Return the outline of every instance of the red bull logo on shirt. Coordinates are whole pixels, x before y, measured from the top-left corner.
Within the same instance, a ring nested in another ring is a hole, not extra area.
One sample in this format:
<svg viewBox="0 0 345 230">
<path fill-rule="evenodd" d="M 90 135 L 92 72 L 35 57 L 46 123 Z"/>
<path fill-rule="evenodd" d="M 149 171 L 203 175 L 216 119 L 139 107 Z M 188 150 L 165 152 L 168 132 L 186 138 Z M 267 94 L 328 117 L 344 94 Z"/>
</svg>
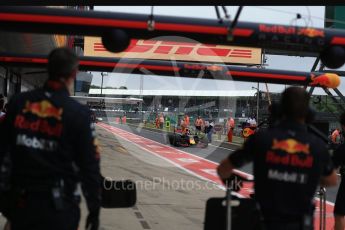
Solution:
<svg viewBox="0 0 345 230">
<path fill-rule="evenodd" d="M 23 110 L 23 113 L 31 113 L 41 118 L 54 118 L 58 120 L 61 120 L 62 112 L 63 114 L 63 110 L 62 108 L 58 108 L 54 106 L 47 100 L 42 100 L 44 101 L 34 102 L 27 101 Z"/>
<path fill-rule="evenodd" d="M 295 167 L 300 168 L 310 168 L 313 166 L 314 158 L 310 153 L 310 148 L 309 144 L 302 143 L 291 138 L 287 139 L 281 140 L 274 139 L 272 145 L 271 149 L 266 154 L 266 162 L 272 164 L 276 165 L 277 164 Z M 273 150 L 279 150 L 284 152 L 285 154 L 280 153 Z"/>
<path fill-rule="evenodd" d="M 46 135 L 58 137 L 61 136 L 63 127 L 61 123 L 58 123 L 54 125 L 49 124 L 48 120 L 43 119 L 31 120 L 26 119 L 26 117 L 22 115 L 17 115 L 15 121 L 14 125 L 15 127 L 20 129 L 29 130 L 33 132 L 39 132 Z"/>
<path fill-rule="evenodd" d="M 305 144 L 297 141 L 294 139 L 290 138 L 288 139 L 282 140 L 278 140 L 274 139 L 273 142 L 272 146 L 272 150 L 281 150 L 287 153 L 292 154 L 301 153 L 308 154 L 310 153 L 309 144 Z"/>
</svg>

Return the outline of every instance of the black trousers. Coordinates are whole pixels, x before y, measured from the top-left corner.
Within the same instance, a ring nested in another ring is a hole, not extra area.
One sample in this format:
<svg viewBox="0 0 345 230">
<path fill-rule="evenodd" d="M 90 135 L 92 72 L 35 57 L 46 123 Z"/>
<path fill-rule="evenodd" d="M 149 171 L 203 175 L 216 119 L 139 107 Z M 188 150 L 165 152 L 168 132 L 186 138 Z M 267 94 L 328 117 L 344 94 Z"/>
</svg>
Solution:
<svg viewBox="0 0 345 230">
<path fill-rule="evenodd" d="M 342 175 L 341 179 L 341 183 L 340 183 L 336 198 L 334 210 L 334 214 L 341 215 L 341 216 L 345 216 L 345 175 Z"/>
<path fill-rule="evenodd" d="M 264 229 L 265 230 L 314 230 L 314 220 L 312 216 L 305 216 L 305 218 L 304 219 L 301 215 L 300 219 L 299 217 L 291 218 L 286 218 L 282 219 L 280 218 L 276 218 L 264 217 L 264 223 L 263 221 Z"/>
<path fill-rule="evenodd" d="M 267 222 L 264 224 L 265 228 L 264 230 L 303 230 L 301 223 L 295 222 L 297 223 L 291 222 L 282 223 L 274 222 Z"/>
<path fill-rule="evenodd" d="M 51 194 L 41 194 L 27 194 L 20 196 L 13 200 L 11 207 L 10 214 L 9 218 L 11 223 L 11 230 L 57 230 L 77 230 L 78 228 L 80 217 L 80 211 L 78 202 L 77 202 L 72 199 L 64 199 L 64 206 L 62 210 L 56 210 Z"/>
</svg>

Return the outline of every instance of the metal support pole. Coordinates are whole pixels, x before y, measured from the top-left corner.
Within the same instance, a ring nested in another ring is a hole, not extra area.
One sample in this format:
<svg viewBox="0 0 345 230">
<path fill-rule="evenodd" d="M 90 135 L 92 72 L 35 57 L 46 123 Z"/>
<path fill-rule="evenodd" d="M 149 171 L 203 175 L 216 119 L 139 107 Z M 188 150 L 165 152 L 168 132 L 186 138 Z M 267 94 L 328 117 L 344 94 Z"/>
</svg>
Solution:
<svg viewBox="0 0 345 230">
<path fill-rule="evenodd" d="M 139 107 L 141 114 L 141 120 L 144 121 L 143 106 L 143 89 L 144 79 L 142 74 L 140 77 L 140 99 L 142 99 L 142 100 L 139 105 L 140 105 L 140 109 Z"/>
<path fill-rule="evenodd" d="M 229 19 L 230 17 L 228 14 L 227 10 L 225 6 L 222 6 L 223 11 L 226 19 Z"/>
<path fill-rule="evenodd" d="M 311 72 L 315 71 L 318 64 L 320 60 L 320 57 L 317 57 L 315 61 L 311 70 Z M 323 69 L 322 65 L 323 67 L 323 64 L 321 64 L 320 69 L 320 71 L 322 66 L 322 70 Z"/>
<path fill-rule="evenodd" d="M 327 88 L 323 87 L 324 91 L 326 92 L 329 97 L 330 95 L 330 97 L 333 101 L 334 102 L 335 102 L 338 107 L 341 111 L 345 112 L 345 108 L 340 104 L 339 105 L 339 101 L 337 101 L 337 100 Z"/>
<path fill-rule="evenodd" d="M 320 60 L 320 57 L 317 57 L 315 60 L 315 61 L 312 67 L 311 72 L 314 72 L 315 71 Z M 315 87 L 311 87 L 308 93 L 309 95 L 310 96 L 311 96 L 313 92 Z M 323 70 L 324 69 L 324 65 L 321 63 L 319 70 Z M 306 89 L 307 88 L 307 84 L 304 88 Z"/>
<path fill-rule="evenodd" d="M 232 223 L 231 216 L 232 218 L 231 207 L 232 209 L 231 204 L 231 199 L 232 201 L 231 192 L 231 186 L 230 184 L 226 184 L 226 190 L 227 188 L 226 193 L 226 230 L 231 230 L 232 225 L 231 221 Z"/>
<path fill-rule="evenodd" d="M 234 20 L 231 25 L 230 28 L 232 30 L 236 27 L 238 20 L 243 8 L 243 6 L 239 6 L 239 7 L 236 13 Z"/>
<path fill-rule="evenodd" d="M 273 104 L 272 103 L 270 93 L 268 88 L 268 84 L 266 83 L 265 82 L 266 89 L 266 93 L 268 100 L 269 105 Z"/>
<path fill-rule="evenodd" d="M 104 74 L 105 73 L 101 72 L 101 77 L 102 75 L 101 82 L 101 97 L 102 95 L 103 81 Z"/>
<path fill-rule="evenodd" d="M 222 17 L 221 19 L 220 13 L 218 7 L 219 6 L 215 6 L 216 14 L 219 21 L 220 22 L 222 22 Z"/>
<path fill-rule="evenodd" d="M 312 95 L 315 88 L 314 86 L 312 87 L 311 87 L 308 93 L 310 97 Z"/>
<path fill-rule="evenodd" d="M 333 89 L 343 102 L 345 103 L 345 98 L 343 94 L 336 88 L 334 89 Z"/>
<path fill-rule="evenodd" d="M 319 202 L 319 217 L 320 221 L 319 228 L 321 230 L 325 230 L 326 228 L 326 189 L 323 187 L 322 186 L 318 192 L 319 197 L 320 195 Z"/>
<path fill-rule="evenodd" d="M 230 26 L 228 29 L 228 34 L 227 38 L 230 42 L 231 41 L 233 40 L 233 36 L 232 33 L 237 24 L 238 20 L 243 8 L 243 6 L 239 6 L 239 7 L 236 13 L 235 17 Z"/>
</svg>

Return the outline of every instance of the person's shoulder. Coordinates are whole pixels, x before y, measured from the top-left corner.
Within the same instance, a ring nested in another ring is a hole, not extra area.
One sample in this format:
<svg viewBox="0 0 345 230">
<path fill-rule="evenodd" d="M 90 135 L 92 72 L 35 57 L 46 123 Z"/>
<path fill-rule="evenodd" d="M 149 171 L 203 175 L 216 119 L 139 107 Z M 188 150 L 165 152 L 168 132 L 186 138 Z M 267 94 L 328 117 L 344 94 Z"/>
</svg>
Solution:
<svg viewBox="0 0 345 230">
<path fill-rule="evenodd" d="M 307 137 L 309 142 L 313 145 L 318 147 L 322 147 L 326 148 L 327 144 L 323 139 L 312 133 L 308 132 L 306 137 Z"/>
<path fill-rule="evenodd" d="M 327 153 L 328 151 L 327 143 L 321 138 L 313 133 L 308 131 L 309 132 L 303 133 L 303 138 L 306 143 L 308 143 L 314 154 L 319 153 Z"/>
<path fill-rule="evenodd" d="M 79 110 L 81 113 L 90 114 L 91 114 L 91 112 L 88 106 L 82 104 L 75 100 L 76 99 L 70 98 L 71 100 L 71 102 L 75 108 Z"/>
<path fill-rule="evenodd" d="M 76 116 L 79 118 L 83 119 L 87 119 L 91 117 L 91 111 L 87 106 L 80 103 L 73 98 L 69 97 L 65 98 L 65 99 L 67 103 L 65 104 L 67 112 L 68 110 L 69 112 L 70 113 L 74 115 L 72 116 Z"/>
</svg>

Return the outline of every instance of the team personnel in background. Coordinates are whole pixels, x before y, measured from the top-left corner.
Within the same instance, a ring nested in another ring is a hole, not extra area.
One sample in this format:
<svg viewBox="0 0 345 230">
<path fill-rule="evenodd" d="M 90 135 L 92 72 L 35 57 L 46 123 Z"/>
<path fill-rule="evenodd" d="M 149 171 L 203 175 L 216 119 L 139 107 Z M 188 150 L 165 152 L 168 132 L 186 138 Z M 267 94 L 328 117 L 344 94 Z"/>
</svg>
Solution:
<svg viewBox="0 0 345 230">
<path fill-rule="evenodd" d="M 341 143 L 341 139 L 340 132 L 339 128 L 337 128 L 332 132 L 331 137 L 332 144 L 333 144 L 337 145 Z"/>
<path fill-rule="evenodd" d="M 159 128 L 162 129 L 163 129 L 165 120 L 163 113 L 161 113 L 159 117 Z"/>
<path fill-rule="evenodd" d="M 345 145 L 343 142 L 334 152 L 333 157 L 333 161 L 336 167 L 341 169 L 339 171 L 341 176 L 341 180 L 338 191 L 335 203 L 334 211 L 335 223 L 334 230 L 344 230 L 345 228 Z M 345 130 L 345 113 L 343 113 L 340 117 L 340 123 L 343 130 Z"/>
<path fill-rule="evenodd" d="M 257 123 L 256 119 L 254 115 L 253 115 L 250 117 L 249 118 L 246 122 L 247 122 L 249 127 L 254 128 L 256 128 L 257 124 Z"/>
<path fill-rule="evenodd" d="M 185 135 L 187 130 L 187 127 L 184 116 L 182 119 L 181 117 L 180 123 L 182 135 Z"/>
<path fill-rule="evenodd" d="M 204 133 L 206 134 L 209 144 L 210 142 L 209 133 L 211 128 L 210 125 L 210 121 L 209 120 L 205 120 L 204 125 Z"/>
<path fill-rule="evenodd" d="M 194 123 L 196 130 L 201 131 L 201 129 L 204 124 L 204 121 L 203 120 L 199 115 L 195 121 L 195 125 Z"/>
<path fill-rule="evenodd" d="M 190 125 L 190 119 L 188 115 L 186 115 L 188 114 L 184 115 L 184 120 L 186 127 L 189 127 Z"/>
<path fill-rule="evenodd" d="M 124 114 L 121 119 L 121 123 L 124 124 L 126 124 L 127 119 L 126 114 Z"/>
<path fill-rule="evenodd" d="M 255 198 L 261 210 L 266 230 L 290 230 L 313 229 L 313 199 L 318 185 L 327 186 L 332 186 L 337 184 L 337 176 L 335 171 L 329 154 L 325 144 L 317 137 L 308 131 L 305 121 L 308 114 L 309 96 L 307 92 L 301 88 L 295 87 L 290 87 L 283 92 L 281 102 L 283 117 L 280 123 L 268 130 L 260 131 L 250 136 L 243 146 L 243 148 L 236 151 L 221 162 L 217 169 L 218 174 L 222 180 L 229 178 L 234 168 L 238 168 L 247 163 L 254 161 L 255 194 Z"/>
<path fill-rule="evenodd" d="M 159 117 L 157 114 L 155 120 L 155 125 L 158 130 L 159 127 Z"/>
<path fill-rule="evenodd" d="M 228 134 L 228 130 L 227 125 L 228 119 L 224 119 L 223 122 L 222 126 L 223 124 L 222 130 L 223 132 L 222 133 L 223 135 L 227 135 Z"/>
<path fill-rule="evenodd" d="M 207 121 L 205 121 L 205 133 L 207 136 L 209 144 L 210 143 L 212 142 L 212 137 L 214 125 L 214 122 L 211 120 Z"/>
<path fill-rule="evenodd" d="M 101 193 L 100 156 L 95 135 L 94 126 L 91 122 L 91 113 L 89 109 L 69 97 L 78 69 L 78 58 L 72 51 L 66 48 L 59 48 L 52 51 L 48 58 L 48 67 L 49 77 L 43 88 L 13 96 L 9 103 L 7 113 L 3 125 L 7 131 L 6 135 L 0 132 L 0 152 L 2 160 L 8 153 L 12 167 L 10 175 L 11 187 L 8 208 L 3 211 L 11 223 L 11 230 L 32 229 L 41 230 L 45 229 L 56 230 L 77 230 L 80 218 L 80 211 L 79 207 L 80 197 L 77 186 L 80 181 L 89 213 L 87 217 L 86 229 L 97 230 L 99 225 Z"/>
<path fill-rule="evenodd" d="M 232 142 L 233 138 L 233 131 L 235 127 L 235 122 L 233 118 L 234 117 L 229 117 L 227 121 L 227 128 L 228 132 L 227 135 L 228 138 L 228 142 Z"/>
</svg>

